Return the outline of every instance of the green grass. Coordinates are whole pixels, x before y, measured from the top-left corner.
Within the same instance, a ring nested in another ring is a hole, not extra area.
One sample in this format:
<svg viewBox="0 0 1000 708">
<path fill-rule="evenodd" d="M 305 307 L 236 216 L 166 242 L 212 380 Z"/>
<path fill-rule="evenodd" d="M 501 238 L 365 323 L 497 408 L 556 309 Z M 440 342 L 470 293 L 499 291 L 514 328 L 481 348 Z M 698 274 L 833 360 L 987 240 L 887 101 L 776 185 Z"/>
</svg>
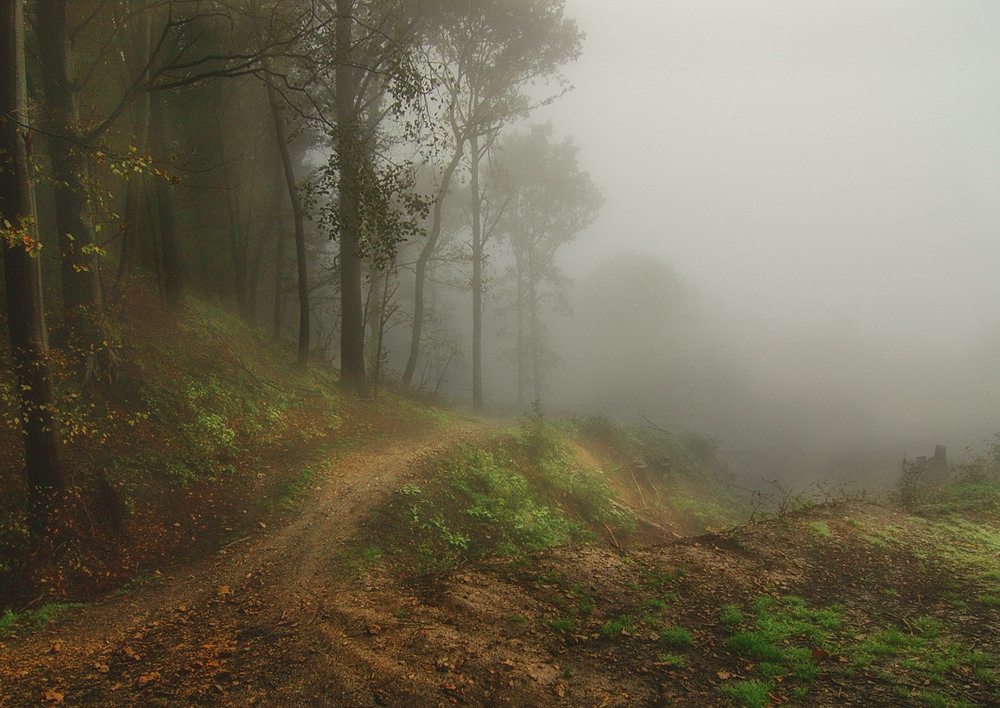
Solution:
<svg viewBox="0 0 1000 708">
<path fill-rule="evenodd" d="M 736 605 L 725 605 L 719 620 L 730 632 L 729 646 L 736 653 L 754 662 L 756 672 L 764 681 L 748 681 L 723 684 L 736 687 L 751 696 L 757 695 L 754 691 L 774 680 L 793 681 L 793 688 L 805 689 L 821 675 L 815 656 L 820 652 L 830 652 L 834 650 L 842 624 L 841 611 L 837 608 L 816 609 L 809 606 L 802 598 L 795 596 L 774 597 L 763 595 L 756 598 L 746 614 Z M 752 698 L 745 699 L 730 696 L 746 705 L 755 705 Z"/>
<path fill-rule="evenodd" d="M 5 611 L 0 617 L 0 638 L 9 636 L 24 631 L 33 631 L 52 623 L 62 621 L 71 615 L 73 611 L 84 606 L 82 603 L 52 603 L 43 606 L 36 610 L 30 610 L 20 613 L 16 613 L 10 610 Z"/>
<path fill-rule="evenodd" d="M 523 470 L 551 496 L 562 499 L 564 504 L 592 524 L 605 524 L 617 532 L 625 534 L 635 532 L 636 516 L 615 503 L 615 496 L 604 474 L 597 471 L 579 468 L 573 464 L 563 438 L 572 431 L 569 426 L 550 421 L 538 412 L 522 417 L 512 436 L 518 454 L 524 462 Z"/>
<path fill-rule="evenodd" d="M 660 655 L 658 658 L 659 663 L 665 666 L 675 668 L 682 668 L 687 665 L 687 659 L 684 655 L 672 653 Z"/>
<path fill-rule="evenodd" d="M 748 708 L 763 708 L 771 704 L 770 693 L 773 689 L 773 683 L 769 681 L 763 681 L 755 679 L 728 681 L 722 684 L 718 688 L 719 693 L 730 698 L 739 705 Z"/>
<path fill-rule="evenodd" d="M 442 461 L 431 483 L 421 486 L 409 485 L 398 490 L 397 496 L 405 500 L 404 506 L 397 505 L 397 518 L 388 520 L 391 527 L 403 527 L 399 536 L 406 538 L 418 567 L 445 568 L 492 553 L 511 555 L 527 553 L 586 537 L 589 533 L 585 526 L 566 517 L 557 504 L 546 496 L 522 471 L 519 461 L 501 449 L 491 451 L 466 447 Z"/>
<path fill-rule="evenodd" d="M 978 671 L 985 681 L 992 673 L 988 666 L 989 658 L 984 654 L 965 648 L 962 643 L 951 639 L 945 631 L 945 625 L 937 618 L 925 616 L 912 620 L 907 628 L 889 627 L 864 638 L 845 648 L 845 653 L 853 664 L 871 672 L 884 671 L 892 673 L 901 669 L 928 683 L 940 685 L 945 683 L 949 675 L 965 673 L 974 674 Z"/>
<path fill-rule="evenodd" d="M 642 603 L 642 609 L 660 612 L 666 610 L 666 602 L 659 597 L 651 597 L 643 599 Z"/>
<path fill-rule="evenodd" d="M 735 491 L 732 485 L 733 478 L 725 462 L 719 453 L 719 440 L 699 433 L 679 434 L 649 426 L 625 428 L 599 416 L 589 416 L 573 420 L 573 425 L 579 437 L 593 441 L 603 447 L 612 449 L 620 460 L 640 460 L 648 471 L 662 476 L 662 481 L 668 485 L 676 484 L 677 491 L 665 498 L 663 502 L 674 514 L 694 528 L 708 529 L 728 526 L 746 519 L 752 509 L 748 497 Z M 697 494 L 692 497 L 690 490 L 697 490 Z"/>
<path fill-rule="evenodd" d="M 645 571 L 642 576 L 643 580 L 648 587 L 664 596 L 670 592 L 667 588 L 673 586 L 681 580 L 687 575 L 687 569 L 680 567 L 673 570 L 663 570 L 655 569 Z"/>
<path fill-rule="evenodd" d="M 720 622 L 724 625 L 731 628 L 736 626 L 743 622 L 744 616 L 738 605 L 733 604 L 725 605 L 720 615 Z"/>
<path fill-rule="evenodd" d="M 559 633 L 566 634 L 572 633 L 575 629 L 575 623 L 571 618 L 565 617 L 557 617 L 549 620 L 548 625 L 554 630 Z"/>
<path fill-rule="evenodd" d="M 833 534 L 828 525 L 824 522 L 820 522 L 811 522 L 806 524 L 806 529 L 808 533 L 820 539 L 829 539 L 833 537 Z"/>
<path fill-rule="evenodd" d="M 978 596 L 978 601 L 984 605 L 996 609 L 1000 609 L 1000 593 L 986 593 Z"/>
<path fill-rule="evenodd" d="M 694 641 L 693 637 L 689 631 L 681 627 L 673 627 L 665 630 L 660 633 L 660 641 L 669 646 L 675 648 L 688 648 L 694 646 Z"/>
<path fill-rule="evenodd" d="M 602 627 L 601 632 L 602 636 L 613 636 L 620 635 L 624 633 L 633 633 L 636 621 L 635 618 L 629 615 L 623 615 L 614 619 L 606 621 Z"/>
</svg>

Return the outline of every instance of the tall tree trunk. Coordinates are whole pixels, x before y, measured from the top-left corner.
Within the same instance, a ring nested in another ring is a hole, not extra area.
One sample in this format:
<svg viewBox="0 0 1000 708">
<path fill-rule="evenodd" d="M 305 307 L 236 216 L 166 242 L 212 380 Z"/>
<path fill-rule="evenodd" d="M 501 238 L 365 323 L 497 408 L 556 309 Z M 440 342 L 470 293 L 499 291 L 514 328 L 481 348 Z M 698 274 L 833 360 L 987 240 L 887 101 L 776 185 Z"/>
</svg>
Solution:
<svg viewBox="0 0 1000 708">
<path fill-rule="evenodd" d="M 529 334 L 532 371 L 532 377 L 534 396 L 533 403 L 536 407 L 540 406 L 542 395 L 542 380 L 541 339 L 542 335 L 539 309 L 538 284 L 539 277 L 536 268 L 536 250 L 533 242 L 529 241 L 527 252 L 528 269 L 527 288 L 527 302 L 529 321 Z"/>
<path fill-rule="evenodd" d="M 372 379 L 372 396 L 377 398 L 383 360 L 383 350 L 385 330 L 387 323 L 388 300 L 389 296 L 389 278 L 387 273 L 383 283 L 379 310 L 375 346 L 375 352 Z"/>
<path fill-rule="evenodd" d="M 127 184 L 118 273 L 118 285 L 115 297 L 119 299 L 121 282 L 137 263 L 140 244 L 150 242 L 152 229 L 149 216 L 148 197 L 149 192 L 147 175 L 143 172 L 137 172 L 130 177 Z M 127 55 L 126 65 L 129 81 L 135 81 L 143 71 L 149 59 L 151 35 L 151 12 L 139 12 L 129 21 L 127 42 L 120 50 Z M 142 92 L 132 101 L 132 122 L 135 140 L 134 145 L 139 155 L 144 155 L 149 151 L 150 123 L 150 95 Z"/>
<path fill-rule="evenodd" d="M 526 349 L 525 282 L 523 249 L 517 244 L 515 236 L 514 250 L 515 254 L 516 288 L 516 343 L 515 352 L 517 383 L 517 403 L 519 410 L 524 404 L 524 394 L 526 378 L 525 355 Z"/>
<path fill-rule="evenodd" d="M 10 224 L 12 232 L 3 234 L 2 245 L 9 333 L 19 394 L 26 467 L 26 479 L 32 492 L 45 494 L 65 488 L 65 480 L 59 457 L 60 446 L 53 385 L 46 359 L 48 347 L 41 282 L 40 259 L 28 250 L 36 236 L 33 195 L 28 175 L 27 150 L 22 127 L 28 124 L 25 78 L 22 0 L 0 0 L 0 149 L 0 154 L 6 155 L 5 168 L 0 170 L 0 216 Z"/>
<path fill-rule="evenodd" d="M 38 0 L 36 22 L 45 98 L 44 102 L 45 122 L 51 134 L 48 151 L 52 166 L 56 220 L 62 259 L 61 273 L 64 311 L 69 329 L 79 337 L 85 346 L 101 341 L 101 299 L 96 259 L 91 248 L 94 243 L 93 233 L 89 224 L 85 177 L 87 167 L 76 132 L 79 122 L 76 92 L 72 76 L 72 56 L 67 25 L 66 0 Z"/>
<path fill-rule="evenodd" d="M 299 314 L 299 328 L 297 366 L 304 368 L 307 364 L 310 345 L 310 309 L 307 260 L 305 240 L 305 212 L 298 193 L 283 120 L 280 111 L 279 98 L 275 89 L 268 84 L 267 90 L 269 103 L 275 130 L 276 141 L 282 163 L 285 180 L 293 212 L 298 284 Z M 280 325 L 276 322 L 276 332 Z M 280 262 L 278 266 L 280 273 Z"/>
<path fill-rule="evenodd" d="M 481 412 L 483 408 L 482 318 L 483 280 L 483 238 L 481 218 L 481 198 L 479 182 L 479 165 L 481 157 L 477 135 L 473 134 L 470 138 L 471 165 L 470 188 L 472 198 L 471 209 L 472 235 L 472 319 L 473 329 L 472 356 L 473 396 L 472 407 L 474 412 Z"/>
<path fill-rule="evenodd" d="M 273 335 L 276 340 L 280 340 L 282 336 L 283 316 L 285 307 L 284 298 L 284 270 L 283 266 L 284 248 L 284 240 L 281 235 L 281 230 L 277 229 L 276 244 L 274 282 L 274 294 L 272 306 L 273 330 Z"/>
<path fill-rule="evenodd" d="M 141 173 L 131 175 L 127 183 L 119 259 L 118 276 L 119 284 L 132 270 L 138 262 L 141 244 L 149 239 L 153 229 L 149 216 L 148 193 L 148 175 Z M 143 94 L 136 102 L 135 131 L 136 147 L 141 152 L 147 151 L 149 135 L 149 94 Z"/>
<path fill-rule="evenodd" d="M 157 178 L 153 194 L 155 202 L 155 212 L 158 221 L 160 246 L 162 257 L 162 285 L 165 297 L 168 303 L 178 308 L 184 301 L 183 262 L 178 241 L 176 236 L 172 185 L 162 178 Z M 166 120 L 167 96 L 162 93 L 156 96 L 151 105 L 151 128 L 153 142 L 159 159 L 164 159 L 167 155 L 169 143 L 166 132 Z"/>
<path fill-rule="evenodd" d="M 364 334 L 362 271 L 362 261 L 357 254 L 360 237 L 360 224 L 358 184 L 361 148 L 355 104 L 357 85 L 357 69 L 351 64 L 352 32 L 352 0 L 337 0 L 336 39 L 339 58 L 335 73 L 337 128 L 337 147 L 340 172 L 339 188 L 341 307 L 341 383 L 346 392 L 356 395 L 363 394 L 365 385 Z"/>
<path fill-rule="evenodd" d="M 226 192 L 229 252 L 233 270 L 238 311 L 243 323 L 253 326 L 253 315 L 250 309 L 248 250 L 247 245 L 249 226 L 244 227 L 241 221 L 239 211 L 239 184 L 234 183 L 225 145 L 225 136 L 222 123 L 222 99 L 217 103 L 216 120 L 220 150 L 220 163 L 222 167 L 224 188 Z"/>
<path fill-rule="evenodd" d="M 402 379 L 404 386 L 411 386 L 419 357 L 423 323 L 425 315 L 424 293 L 428 264 L 436 249 L 442 229 L 442 213 L 443 203 L 448 191 L 452 177 L 462 157 L 464 149 L 464 140 L 459 140 L 452 158 L 442 175 L 442 179 L 433 208 L 431 227 L 427 238 L 415 264 L 414 308 L 410 348 Z"/>
</svg>

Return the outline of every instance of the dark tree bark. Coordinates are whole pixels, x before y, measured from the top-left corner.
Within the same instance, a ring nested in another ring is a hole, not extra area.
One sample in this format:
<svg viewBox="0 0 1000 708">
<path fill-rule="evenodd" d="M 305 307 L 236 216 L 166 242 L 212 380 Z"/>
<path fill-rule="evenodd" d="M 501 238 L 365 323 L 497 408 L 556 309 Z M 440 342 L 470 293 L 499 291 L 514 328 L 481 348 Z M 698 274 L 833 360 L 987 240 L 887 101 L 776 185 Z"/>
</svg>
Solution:
<svg viewBox="0 0 1000 708">
<path fill-rule="evenodd" d="M 360 202 L 358 192 L 361 150 L 358 120 L 355 108 L 358 83 L 358 69 L 351 64 L 352 46 L 353 2 L 349 0 L 336 0 L 336 39 L 338 63 L 335 71 L 338 161 L 340 172 L 339 195 L 341 306 L 341 383 L 346 392 L 356 395 L 363 394 L 365 386 L 364 331 L 362 260 L 357 253 L 360 237 Z"/>
<path fill-rule="evenodd" d="M 53 387 L 46 359 L 48 346 L 41 286 L 40 259 L 28 250 L 35 235 L 33 195 L 28 175 L 27 147 L 21 127 L 27 124 L 23 32 L 23 4 L 21 0 L 0 0 L 0 147 L 4 167 L 0 171 L 0 218 L 10 224 L 10 230 L 4 228 L 3 255 L 9 334 L 20 396 L 27 483 L 32 490 L 46 495 L 65 488 L 65 480 L 59 457 L 60 446 Z"/>
<path fill-rule="evenodd" d="M 153 230 L 149 210 L 149 200 L 150 188 L 147 174 L 140 172 L 130 176 L 127 184 L 123 226 L 121 232 L 121 241 L 118 274 L 118 292 L 115 297 L 120 297 L 120 288 L 123 279 L 139 261 L 141 248 L 148 252 L 151 246 Z M 127 40 L 121 50 L 127 58 L 126 65 L 130 81 L 138 81 L 144 71 L 149 59 L 151 36 L 151 18 L 149 13 L 141 13 L 130 25 Z M 134 134 L 134 146 L 140 155 L 145 155 L 149 150 L 150 127 L 150 95 L 144 92 L 132 102 L 131 118 Z"/>
<path fill-rule="evenodd" d="M 56 220 L 60 243 L 63 304 L 68 328 L 79 337 L 85 346 L 104 340 L 100 333 L 101 297 L 96 260 L 91 250 L 95 239 L 87 217 L 88 210 L 85 177 L 87 167 L 75 129 L 79 122 L 76 92 L 72 77 L 72 57 L 67 25 L 67 0 L 37 0 L 37 29 L 44 90 L 44 122 L 51 134 L 48 151 L 52 167 Z"/>
<path fill-rule="evenodd" d="M 157 217 L 160 250 L 162 255 L 161 268 L 161 279 L 164 296 L 169 304 L 178 308 L 184 300 L 183 260 L 176 234 L 174 212 L 174 197 L 171 184 L 165 179 L 161 177 L 156 179 L 153 196 L 155 201 L 155 213 Z M 166 94 L 159 94 L 152 100 L 151 127 L 154 146 L 161 161 L 168 152 L 168 141 L 166 131 Z"/>
<path fill-rule="evenodd" d="M 297 366 L 304 368 L 307 364 L 310 345 L 310 309 L 308 279 L 307 256 L 305 242 L 305 211 L 299 196 L 288 144 L 283 118 L 280 111 L 278 93 L 272 86 L 268 85 L 267 89 L 269 103 L 275 130 L 276 141 L 282 164 L 286 184 L 293 212 L 298 284 L 299 314 L 299 328 Z M 276 332 L 278 328 L 276 307 Z"/>
<path fill-rule="evenodd" d="M 279 228 L 276 238 L 275 246 L 276 250 L 275 254 L 274 287 L 272 306 L 272 313 L 273 337 L 280 340 L 282 336 L 285 305 L 284 290 L 284 270 L 283 266 L 284 248 L 284 241 Z"/>
</svg>

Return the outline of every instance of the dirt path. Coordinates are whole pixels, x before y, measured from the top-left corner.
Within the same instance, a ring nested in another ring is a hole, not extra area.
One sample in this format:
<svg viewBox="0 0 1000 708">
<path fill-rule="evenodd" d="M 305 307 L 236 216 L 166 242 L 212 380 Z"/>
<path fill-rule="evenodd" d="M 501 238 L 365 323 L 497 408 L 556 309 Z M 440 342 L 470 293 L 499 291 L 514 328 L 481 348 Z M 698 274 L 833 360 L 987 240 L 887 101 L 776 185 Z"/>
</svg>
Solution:
<svg viewBox="0 0 1000 708">
<path fill-rule="evenodd" d="M 345 632 L 357 630 L 359 601 L 343 571 L 342 554 L 360 519 L 418 469 L 420 461 L 464 440 L 474 440 L 490 432 L 483 423 L 467 422 L 393 439 L 379 449 L 350 455 L 320 480 L 297 518 L 287 526 L 262 531 L 192 564 L 159 574 L 138 589 L 88 606 L 67 623 L 0 644 L 0 706 L 43 705 L 129 706 L 140 705 L 320 705 L 354 692 L 351 683 L 368 679 L 355 673 L 364 669 L 345 652 Z M 360 631 L 378 631 L 361 623 Z"/>
<path fill-rule="evenodd" d="M 357 548 L 345 555 L 370 511 L 402 484 L 423 481 L 424 460 L 462 441 L 484 441 L 496 428 L 471 422 L 395 438 L 380 448 L 349 456 L 320 479 L 291 524 L 261 531 L 195 563 L 164 572 L 133 591 L 90 605 L 64 624 L 0 643 L 0 706 L 300 706 L 370 708 L 377 706 L 531 706 L 541 708 L 779 705 L 819 707 L 872 706 L 1000 705 L 1000 601 L 995 593 L 1000 530 L 993 519 L 984 525 L 922 518 L 869 501 L 815 506 L 786 516 L 648 547 L 613 547 L 599 543 L 563 546 L 515 558 L 500 555 L 437 573 L 398 572 L 387 563 L 351 567 Z M 762 636 L 770 648 L 755 649 L 735 643 L 736 636 Z M 767 695 L 741 701 L 729 698 L 751 688 Z"/>
</svg>

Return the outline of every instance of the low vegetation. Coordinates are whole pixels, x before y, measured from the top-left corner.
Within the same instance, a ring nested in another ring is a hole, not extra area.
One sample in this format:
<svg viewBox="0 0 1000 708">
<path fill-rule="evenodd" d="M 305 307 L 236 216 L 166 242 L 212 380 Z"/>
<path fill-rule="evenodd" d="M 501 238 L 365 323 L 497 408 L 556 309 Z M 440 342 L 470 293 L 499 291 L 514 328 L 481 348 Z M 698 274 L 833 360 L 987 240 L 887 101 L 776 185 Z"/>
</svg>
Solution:
<svg viewBox="0 0 1000 708">
<path fill-rule="evenodd" d="M 601 541 L 614 544 L 627 543 L 636 533 L 640 517 L 621 500 L 623 487 L 614 476 L 581 459 L 575 446 L 588 435 L 588 426 L 550 421 L 539 413 L 523 417 L 513 429 L 501 431 L 475 445 L 464 445 L 441 458 L 430 461 L 413 482 L 404 485 L 373 515 L 355 546 L 355 555 L 373 554 L 405 571 L 439 571 L 491 555 L 518 556 L 569 543 Z M 659 454 L 642 447 L 643 442 L 613 424 L 602 422 L 602 429 L 626 440 L 644 455 Z M 705 504 L 720 510 L 730 497 L 706 500 Z M 657 483 L 666 496 L 670 471 Z M 729 508 L 727 519 L 735 520 L 737 512 Z M 647 443 L 660 437 L 646 437 Z"/>
<path fill-rule="evenodd" d="M 219 305 L 189 297 L 184 312 L 172 311 L 141 281 L 126 282 L 116 326 L 125 346 L 116 352 L 121 364 L 116 380 L 100 387 L 84 387 L 77 376 L 80 356 L 69 349 L 54 349 L 51 355 L 64 434 L 64 454 L 73 470 L 70 492 L 50 517 L 47 529 L 33 528 L 19 460 L 20 447 L 15 424 L 0 426 L 0 555 L 0 597 L 7 608 L 21 607 L 42 592 L 53 601 L 87 597 L 119 586 L 137 573 L 170 559 L 191 558 L 250 533 L 273 514 L 289 512 L 316 472 L 349 452 L 378 442 L 394 430 L 439 424 L 439 413 L 390 392 L 373 401 L 346 405 L 337 385 L 336 372 L 320 362 L 303 372 L 293 369 L 294 353 L 251 329 Z M 0 416 L 9 424 L 18 413 L 9 361 L 0 361 Z"/>
</svg>

